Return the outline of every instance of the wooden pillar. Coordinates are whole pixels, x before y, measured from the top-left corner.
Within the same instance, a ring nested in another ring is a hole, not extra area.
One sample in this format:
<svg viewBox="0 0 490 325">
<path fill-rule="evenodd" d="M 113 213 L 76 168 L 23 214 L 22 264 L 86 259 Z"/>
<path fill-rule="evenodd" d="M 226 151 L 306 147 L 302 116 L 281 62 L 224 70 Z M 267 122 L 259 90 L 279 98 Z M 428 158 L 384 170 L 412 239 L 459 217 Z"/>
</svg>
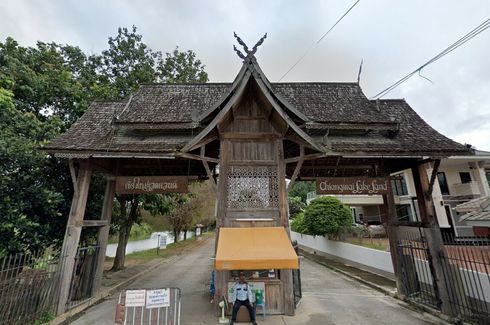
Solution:
<svg viewBox="0 0 490 325">
<path fill-rule="evenodd" d="M 425 226 L 423 233 L 426 239 L 429 251 L 432 258 L 432 263 L 430 263 L 431 271 L 433 278 L 435 292 L 440 302 L 441 311 L 446 314 L 451 315 L 452 313 L 451 303 L 449 298 L 450 291 L 452 297 L 457 297 L 457 291 L 452 284 L 455 283 L 452 278 L 448 261 L 445 255 L 445 251 L 441 233 L 434 212 L 435 210 L 433 204 L 429 179 L 427 173 L 427 169 L 425 164 L 412 167 L 412 170 L 422 224 Z M 435 167 L 433 173 L 437 172 Z"/>
<path fill-rule="evenodd" d="M 116 182 L 114 178 L 107 178 L 104 199 L 102 211 L 101 216 L 101 220 L 107 222 L 106 225 L 99 228 L 98 235 L 97 246 L 99 246 L 99 250 L 97 258 L 97 262 L 95 276 L 93 284 L 93 294 L 100 290 L 103 273 L 104 266 L 105 256 L 109 234 L 110 227 L 115 193 Z"/>
<path fill-rule="evenodd" d="M 396 284 L 398 293 L 403 296 L 406 295 L 406 291 L 403 285 L 401 268 L 400 261 L 400 257 L 398 245 L 399 238 L 398 233 L 398 227 L 396 226 L 397 218 L 395 206 L 394 197 L 392 190 L 391 185 L 389 185 L 388 190 L 388 194 L 383 195 L 383 200 L 384 204 L 380 208 L 380 212 L 383 221 L 387 227 L 387 233 L 389 241 L 390 249 L 390 253 L 391 257 L 396 280 Z"/>
<path fill-rule="evenodd" d="M 71 284 L 77 251 L 81 233 L 91 177 L 92 171 L 89 161 L 81 161 L 79 174 L 76 180 L 74 194 L 65 233 L 65 235 L 61 254 L 62 260 L 61 274 L 60 276 L 59 299 L 57 309 L 57 314 L 61 314 L 65 312 L 67 303 L 69 299 L 69 292 Z"/>
<path fill-rule="evenodd" d="M 226 216 L 227 206 L 227 198 L 228 192 L 227 188 L 228 184 L 228 174 L 230 150 L 230 144 L 229 140 L 222 140 L 220 144 L 220 160 L 219 175 L 216 194 L 217 206 L 216 212 L 217 224 L 216 223 L 217 228 L 215 240 L 215 255 L 217 249 L 219 238 L 219 234 L 221 227 L 229 226 Z M 220 270 L 220 271 L 216 270 L 215 275 L 216 298 L 215 301 L 218 302 L 222 297 L 227 295 L 227 283 L 229 275 L 229 271 Z"/>
<path fill-rule="evenodd" d="M 279 200 L 280 218 L 282 226 L 285 227 L 286 232 L 290 235 L 289 227 L 288 206 L 288 198 L 287 193 L 285 165 L 284 159 L 283 144 L 282 140 L 276 141 L 278 153 L 278 162 Z M 295 312 L 293 280 L 292 269 L 281 269 L 281 280 L 283 285 L 284 303 L 284 314 L 290 316 L 294 316 Z"/>
</svg>

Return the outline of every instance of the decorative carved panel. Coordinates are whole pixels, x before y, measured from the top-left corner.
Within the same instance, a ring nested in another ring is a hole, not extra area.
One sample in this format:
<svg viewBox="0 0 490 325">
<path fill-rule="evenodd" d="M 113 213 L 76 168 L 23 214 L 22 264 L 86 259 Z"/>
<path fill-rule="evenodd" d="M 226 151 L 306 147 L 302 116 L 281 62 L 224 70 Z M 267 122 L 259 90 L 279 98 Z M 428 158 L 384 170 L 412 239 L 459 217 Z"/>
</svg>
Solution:
<svg viewBox="0 0 490 325">
<path fill-rule="evenodd" d="M 227 207 L 230 209 L 279 209 L 279 204 L 278 183 L 277 170 L 277 166 L 230 166 L 228 176 L 228 191 Z"/>
</svg>

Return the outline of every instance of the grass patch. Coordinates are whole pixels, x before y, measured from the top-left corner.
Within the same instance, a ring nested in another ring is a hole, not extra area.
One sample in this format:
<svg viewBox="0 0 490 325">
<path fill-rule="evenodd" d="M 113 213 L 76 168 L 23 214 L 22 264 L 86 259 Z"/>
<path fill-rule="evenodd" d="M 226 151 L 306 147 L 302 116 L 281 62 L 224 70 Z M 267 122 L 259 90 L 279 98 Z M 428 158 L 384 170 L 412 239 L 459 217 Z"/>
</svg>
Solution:
<svg viewBox="0 0 490 325">
<path fill-rule="evenodd" d="M 157 250 L 158 249 L 154 248 L 147 250 L 136 252 L 126 255 L 125 264 L 128 266 L 133 265 L 140 264 L 156 259 L 162 259 L 172 255 L 178 254 L 183 251 L 183 250 L 197 241 L 195 237 L 191 237 L 184 241 L 180 241 L 176 243 L 172 243 L 167 245 L 166 249 L 160 249 L 157 255 Z M 214 232 L 206 232 L 201 236 L 206 238 L 214 235 Z M 112 257 L 106 257 L 106 262 L 113 262 L 114 258 Z"/>
<path fill-rule="evenodd" d="M 367 238 L 351 237 L 346 239 L 347 242 L 352 244 L 369 248 L 383 251 L 387 251 L 389 247 L 389 243 L 387 238 Z"/>
<path fill-rule="evenodd" d="M 38 319 L 34 321 L 31 325 L 38 325 L 45 324 L 55 319 L 55 315 L 53 311 L 51 310 L 47 310 L 42 312 Z"/>
</svg>

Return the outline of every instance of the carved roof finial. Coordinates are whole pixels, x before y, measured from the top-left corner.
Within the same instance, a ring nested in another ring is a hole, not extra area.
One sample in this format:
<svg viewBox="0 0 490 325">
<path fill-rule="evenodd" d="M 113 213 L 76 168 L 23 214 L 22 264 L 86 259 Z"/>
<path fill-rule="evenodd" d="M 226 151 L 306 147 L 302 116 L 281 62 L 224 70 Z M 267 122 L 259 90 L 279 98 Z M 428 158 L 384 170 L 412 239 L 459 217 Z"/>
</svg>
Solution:
<svg viewBox="0 0 490 325">
<path fill-rule="evenodd" d="M 234 50 L 241 59 L 245 60 L 246 57 L 245 57 L 241 51 L 237 49 L 235 45 L 233 47 Z"/>
<path fill-rule="evenodd" d="M 243 53 L 234 46 L 234 50 L 241 59 L 245 59 L 245 57 L 251 55 L 249 56 L 253 56 L 256 52 L 258 47 L 263 43 L 267 36 L 267 33 L 261 38 L 259 40 L 253 47 L 251 51 L 250 51 L 248 47 L 238 35 L 234 32 L 234 36 L 239 44 L 242 46 L 246 54 L 246 56 Z"/>
</svg>

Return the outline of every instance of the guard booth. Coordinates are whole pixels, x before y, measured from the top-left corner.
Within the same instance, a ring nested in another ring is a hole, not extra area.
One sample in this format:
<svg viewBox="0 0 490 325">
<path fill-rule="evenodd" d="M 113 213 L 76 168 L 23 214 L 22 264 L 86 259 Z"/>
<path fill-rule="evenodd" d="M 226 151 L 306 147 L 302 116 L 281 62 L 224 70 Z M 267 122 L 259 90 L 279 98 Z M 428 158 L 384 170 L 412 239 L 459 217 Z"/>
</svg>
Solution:
<svg viewBox="0 0 490 325">
<path fill-rule="evenodd" d="M 176 190 L 183 180 L 210 179 L 217 193 L 216 212 L 217 227 L 215 257 L 216 303 L 226 296 L 238 270 L 245 270 L 251 282 L 264 287 L 267 313 L 294 315 L 295 305 L 293 271 L 299 267 L 298 258 L 290 241 L 287 193 L 296 180 L 319 180 L 355 177 L 368 183 L 371 178 L 388 178 L 391 173 L 409 168 L 413 169 L 422 221 L 415 225 L 397 220 L 392 191 L 384 191 L 384 211 L 399 291 L 403 294 L 402 267 L 397 256 L 397 228 L 403 226 L 427 227 L 435 260 L 442 245 L 428 195 L 434 183 L 439 161 L 442 157 L 472 154 L 468 148 L 441 135 L 422 120 L 404 100 L 368 100 L 357 83 L 271 83 L 260 68 L 254 55 L 263 38 L 251 50 L 237 37 L 245 52 L 235 49 L 243 64 L 234 81 L 230 83 L 183 84 L 145 84 L 127 100 L 119 102 L 94 102 L 86 112 L 66 133 L 55 139 L 46 148 L 47 152 L 69 159 L 74 187 L 74 195 L 63 247 L 65 261 L 58 312 L 64 312 L 68 307 L 71 277 L 82 228 L 96 226 L 99 230 L 98 243 L 103 253 L 106 247 L 116 182 L 121 179 L 132 183 L 144 193 L 146 188 Z M 107 180 L 103 211 L 99 220 L 85 220 L 84 213 L 93 169 L 103 173 Z M 94 280 L 94 293 L 100 286 L 104 254 L 100 254 Z M 441 276 L 437 278 L 439 291 L 452 281 Z M 428 163 L 433 169 L 432 175 L 425 174 Z"/>
</svg>

